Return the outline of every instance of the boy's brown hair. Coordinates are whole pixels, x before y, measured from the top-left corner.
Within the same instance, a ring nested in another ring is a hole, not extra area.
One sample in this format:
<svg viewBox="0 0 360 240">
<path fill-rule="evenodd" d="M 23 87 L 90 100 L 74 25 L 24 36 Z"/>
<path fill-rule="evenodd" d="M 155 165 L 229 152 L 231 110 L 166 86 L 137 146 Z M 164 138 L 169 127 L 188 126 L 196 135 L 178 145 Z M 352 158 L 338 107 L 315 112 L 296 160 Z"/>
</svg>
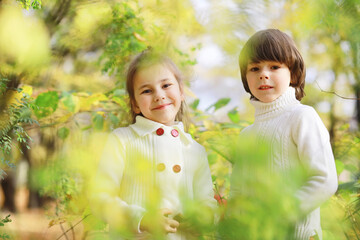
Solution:
<svg viewBox="0 0 360 240">
<path fill-rule="evenodd" d="M 306 71 L 304 61 L 293 40 L 286 34 L 277 29 L 266 29 L 255 33 L 245 44 L 239 56 L 239 63 L 243 85 L 246 91 L 251 94 L 251 99 L 255 99 L 250 90 L 248 85 L 246 76 L 248 63 L 258 63 L 262 61 L 272 61 L 279 62 L 286 65 L 290 69 L 291 77 L 290 86 L 294 87 L 296 91 L 296 98 L 300 101 L 305 95 L 304 89 L 305 85 L 305 79 Z"/>
</svg>

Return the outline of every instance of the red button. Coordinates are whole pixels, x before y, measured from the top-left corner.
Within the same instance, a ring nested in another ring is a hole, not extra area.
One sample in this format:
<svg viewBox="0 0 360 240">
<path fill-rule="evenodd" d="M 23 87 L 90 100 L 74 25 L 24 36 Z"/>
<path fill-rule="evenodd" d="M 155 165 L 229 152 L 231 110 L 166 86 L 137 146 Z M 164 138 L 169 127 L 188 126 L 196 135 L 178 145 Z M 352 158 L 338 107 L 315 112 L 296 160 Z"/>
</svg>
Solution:
<svg viewBox="0 0 360 240">
<path fill-rule="evenodd" d="M 175 129 L 174 128 L 171 132 L 171 134 L 173 137 L 177 137 L 179 134 L 179 132 Z"/>
<path fill-rule="evenodd" d="M 179 173 L 181 170 L 181 166 L 179 165 L 175 165 L 173 166 L 173 170 L 175 173 Z"/>
<path fill-rule="evenodd" d="M 164 171 L 165 169 L 165 164 L 163 163 L 159 163 L 157 166 L 157 170 L 160 172 Z"/>
<path fill-rule="evenodd" d="M 160 128 L 156 130 L 156 134 L 159 136 L 163 135 L 164 133 L 164 129 Z"/>
</svg>

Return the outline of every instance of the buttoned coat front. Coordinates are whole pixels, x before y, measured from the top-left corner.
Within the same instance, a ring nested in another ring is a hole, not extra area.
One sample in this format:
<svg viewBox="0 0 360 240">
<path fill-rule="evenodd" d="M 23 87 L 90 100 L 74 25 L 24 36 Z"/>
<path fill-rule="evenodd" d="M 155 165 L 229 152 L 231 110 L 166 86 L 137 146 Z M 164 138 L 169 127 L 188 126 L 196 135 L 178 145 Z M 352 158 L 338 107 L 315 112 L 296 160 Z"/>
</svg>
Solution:
<svg viewBox="0 0 360 240">
<path fill-rule="evenodd" d="M 136 119 L 136 123 L 124 128 L 118 128 L 111 133 L 105 147 L 103 155 L 99 163 L 99 168 L 95 180 L 96 184 L 91 199 L 93 212 L 104 219 L 110 226 L 113 238 L 119 239 L 119 233 L 125 229 L 131 232 L 139 232 L 139 226 L 141 219 L 150 206 L 156 206 L 160 208 L 167 208 L 173 211 L 173 216 L 184 213 L 184 201 L 192 200 L 214 209 L 215 203 L 210 171 L 205 150 L 202 146 L 192 139 L 190 135 L 184 131 L 182 122 L 170 127 L 139 116 Z M 167 234 L 167 239 L 186 239 L 184 234 L 178 233 L 176 234 Z"/>
</svg>

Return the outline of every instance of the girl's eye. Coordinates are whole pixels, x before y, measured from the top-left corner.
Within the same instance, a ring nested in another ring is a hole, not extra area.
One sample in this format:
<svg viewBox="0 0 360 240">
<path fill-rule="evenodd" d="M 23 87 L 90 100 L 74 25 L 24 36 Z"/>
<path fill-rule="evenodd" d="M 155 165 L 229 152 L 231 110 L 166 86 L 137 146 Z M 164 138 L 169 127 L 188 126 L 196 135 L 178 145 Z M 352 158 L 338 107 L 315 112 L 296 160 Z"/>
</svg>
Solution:
<svg viewBox="0 0 360 240">
<path fill-rule="evenodd" d="M 167 88 L 171 86 L 173 84 L 168 83 L 166 84 L 165 85 L 164 83 L 163 88 Z"/>
<path fill-rule="evenodd" d="M 150 89 L 146 89 L 142 91 L 141 94 L 144 94 L 151 93 L 151 90 Z"/>
<path fill-rule="evenodd" d="M 276 70 L 280 68 L 280 66 L 274 65 L 276 66 L 272 66 L 271 69 Z"/>
<path fill-rule="evenodd" d="M 250 70 L 251 72 L 255 72 L 259 70 L 259 68 L 257 67 L 254 67 L 250 68 Z"/>
</svg>

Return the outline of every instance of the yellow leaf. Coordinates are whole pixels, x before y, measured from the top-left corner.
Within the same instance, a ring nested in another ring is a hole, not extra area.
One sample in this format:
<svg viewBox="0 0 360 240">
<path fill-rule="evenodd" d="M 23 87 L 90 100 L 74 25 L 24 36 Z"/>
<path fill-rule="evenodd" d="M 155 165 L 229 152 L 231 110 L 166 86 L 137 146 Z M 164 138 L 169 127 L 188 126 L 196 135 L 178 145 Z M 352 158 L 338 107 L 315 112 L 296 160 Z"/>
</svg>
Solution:
<svg viewBox="0 0 360 240">
<path fill-rule="evenodd" d="M 208 120 L 204 120 L 203 123 L 206 129 L 212 129 L 214 127 L 214 123 L 213 122 Z"/>
<path fill-rule="evenodd" d="M 59 118 L 58 121 L 59 123 L 63 123 L 67 122 L 69 118 L 73 116 L 73 113 L 69 113 Z"/>
<path fill-rule="evenodd" d="M 6 99 L 9 105 L 8 106 L 12 105 L 13 104 L 17 106 L 19 106 L 23 97 L 24 97 L 24 93 L 28 94 L 30 97 L 32 94 L 32 87 L 27 85 L 22 87 L 22 91 L 20 92 L 12 90 L 10 90 L 6 91 L 5 95 L 5 99 Z"/>
<path fill-rule="evenodd" d="M 86 97 L 80 97 L 79 102 L 80 111 L 90 111 L 93 105 L 97 105 L 100 101 L 106 101 L 109 99 L 103 94 L 99 93 Z"/>
<path fill-rule="evenodd" d="M 146 42 L 146 39 L 139 34 L 135 32 L 133 32 L 133 34 L 137 40 L 141 41 L 142 42 Z"/>
<path fill-rule="evenodd" d="M 33 90 L 32 86 L 28 85 L 24 85 L 20 88 L 22 88 L 22 93 L 26 93 L 27 94 L 31 97 L 33 92 Z"/>
</svg>

